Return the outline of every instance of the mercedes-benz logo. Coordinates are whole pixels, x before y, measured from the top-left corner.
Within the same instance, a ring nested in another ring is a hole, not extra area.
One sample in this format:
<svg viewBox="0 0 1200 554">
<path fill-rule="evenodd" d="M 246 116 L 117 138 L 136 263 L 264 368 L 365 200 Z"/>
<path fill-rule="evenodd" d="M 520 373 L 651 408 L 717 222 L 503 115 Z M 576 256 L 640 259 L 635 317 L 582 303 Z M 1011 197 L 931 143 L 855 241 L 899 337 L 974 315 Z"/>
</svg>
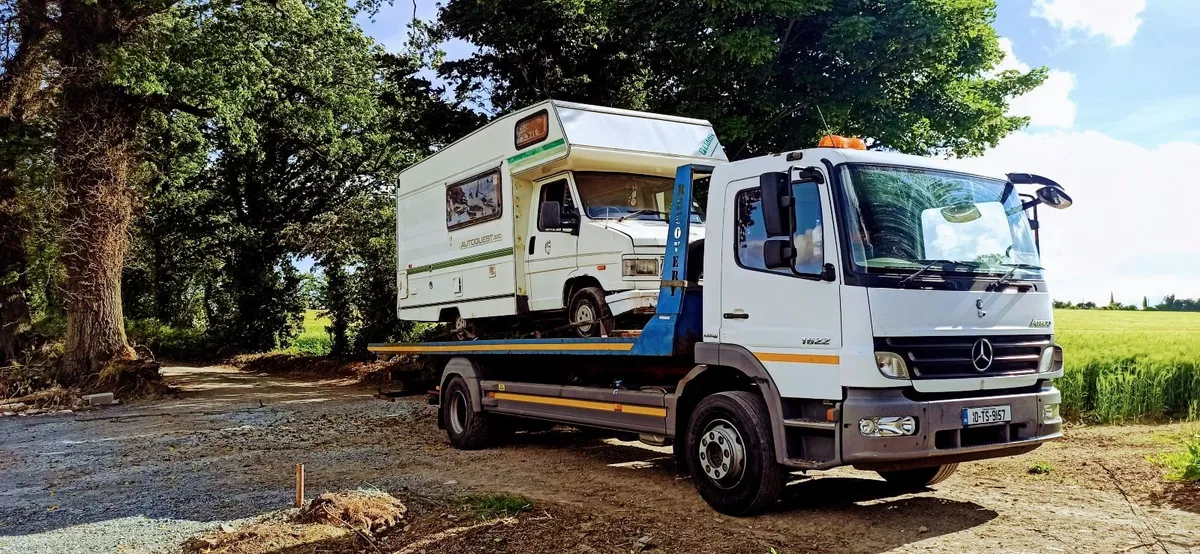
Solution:
<svg viewBox="0 0 1200 554">
<path fill-rule="evenodd" d="M 986 339 L 979 339 L 973 345 L 971 351 L 971 357 L 973 365 L 977 371 L 983 372 L 989 369 L 994 359 L 994 349 L 992 344 Z"/>
</svg>

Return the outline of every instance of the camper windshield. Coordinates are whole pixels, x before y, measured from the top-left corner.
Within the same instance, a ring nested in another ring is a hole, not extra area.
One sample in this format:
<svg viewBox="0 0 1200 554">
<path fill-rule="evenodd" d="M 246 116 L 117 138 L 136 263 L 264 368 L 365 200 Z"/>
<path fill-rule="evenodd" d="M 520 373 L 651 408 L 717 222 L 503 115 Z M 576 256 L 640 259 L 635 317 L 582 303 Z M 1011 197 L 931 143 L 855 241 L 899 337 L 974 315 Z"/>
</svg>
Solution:
<svg viewBox="0 0 1200 554">
<path fill-rule="evenodd" d="M 620 173 L 598 172 L 575 172 L 574 177 L 577 190 L 587 216 L 593 219 L 630 219 L 668 221 L 673 195 L 673 178 Z M 703 223 L 703 216 L 697 204 L 693 203 L 691 223 Z"/>
</svg>

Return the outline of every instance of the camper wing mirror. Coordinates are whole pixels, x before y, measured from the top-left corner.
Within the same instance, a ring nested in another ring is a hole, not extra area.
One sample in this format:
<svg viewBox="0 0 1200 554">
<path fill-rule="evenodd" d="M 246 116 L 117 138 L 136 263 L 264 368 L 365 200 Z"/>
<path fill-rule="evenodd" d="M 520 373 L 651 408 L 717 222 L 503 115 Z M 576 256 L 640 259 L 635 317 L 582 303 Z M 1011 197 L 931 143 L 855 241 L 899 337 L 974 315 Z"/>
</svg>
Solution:
<svg viewBox="0 0 1200 554">
<path fill-rule="evenodd" d="M 546 201 L 541 204 L 539 215 L 539 227 L 543 230 L 560 230 L 562 227 L 562 206 L 560 202 L 554 201 Z"/>
<path fill-rule="evenodd" d="M 791 236 L 791 211 L 794 201 L 791 191 L 789 174 L 781 172 L 771 172 L 760 175 L 760 188 L 762 204 L 762 209 L 765 231 L 768 236 Z"/>
<path fill-rule="evenodd" d="M 763 255 L 764 265 L 769 269 L 788 267 L 792 265 L 796 252 L 789 239 L 767 239 L 763 245 Z"/>
<path fill-rule="evenodd" d="M 1073 203 L 1071 198 L 1061 188 L 1048 186 L 1036 190 L 1036 197 L 1039 202 L 1055 209 L 1064 209 L 1070 207 Z"/>
</svg>

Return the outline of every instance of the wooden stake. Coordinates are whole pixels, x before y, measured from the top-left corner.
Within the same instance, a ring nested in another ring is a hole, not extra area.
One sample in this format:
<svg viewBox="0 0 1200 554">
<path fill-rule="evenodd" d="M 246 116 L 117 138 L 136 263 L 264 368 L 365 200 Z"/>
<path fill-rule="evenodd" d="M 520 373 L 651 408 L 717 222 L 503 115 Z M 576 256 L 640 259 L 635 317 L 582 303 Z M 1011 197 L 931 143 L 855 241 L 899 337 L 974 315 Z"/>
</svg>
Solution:
<svg viewBox="0 0 1200 554">
<path fill-rule="evenodd" d="M 295 508 L 302 508 L 304 504 L 304 495 L 305 497 L 304 489 L 305 485 L 304 484 L 305 477 L 304 476 L 304 464 L 296 464 L 296 474 L 295 497 Z"/>
</svg>

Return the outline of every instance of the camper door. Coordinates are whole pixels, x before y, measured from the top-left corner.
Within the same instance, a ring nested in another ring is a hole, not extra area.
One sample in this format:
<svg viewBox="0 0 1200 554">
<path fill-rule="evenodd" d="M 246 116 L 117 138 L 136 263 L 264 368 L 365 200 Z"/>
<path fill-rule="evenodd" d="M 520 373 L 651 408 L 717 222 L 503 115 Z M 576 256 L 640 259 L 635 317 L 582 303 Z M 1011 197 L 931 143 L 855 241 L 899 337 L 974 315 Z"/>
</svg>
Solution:
<svg viewBox="0 0 1200 554">
<path fill-rule="evenodd" d="M 535 311 L 563 308 L 563 284 L 577 268 L 578 235 L 580 222 L 579 203 L 570 173 L 564 173 L 534 183 L 534 203 L 532 208 L 536 215 L 530 220 L 529 238 L 527 242 L 526 263 L 530 308 Z"/>
</svg>

